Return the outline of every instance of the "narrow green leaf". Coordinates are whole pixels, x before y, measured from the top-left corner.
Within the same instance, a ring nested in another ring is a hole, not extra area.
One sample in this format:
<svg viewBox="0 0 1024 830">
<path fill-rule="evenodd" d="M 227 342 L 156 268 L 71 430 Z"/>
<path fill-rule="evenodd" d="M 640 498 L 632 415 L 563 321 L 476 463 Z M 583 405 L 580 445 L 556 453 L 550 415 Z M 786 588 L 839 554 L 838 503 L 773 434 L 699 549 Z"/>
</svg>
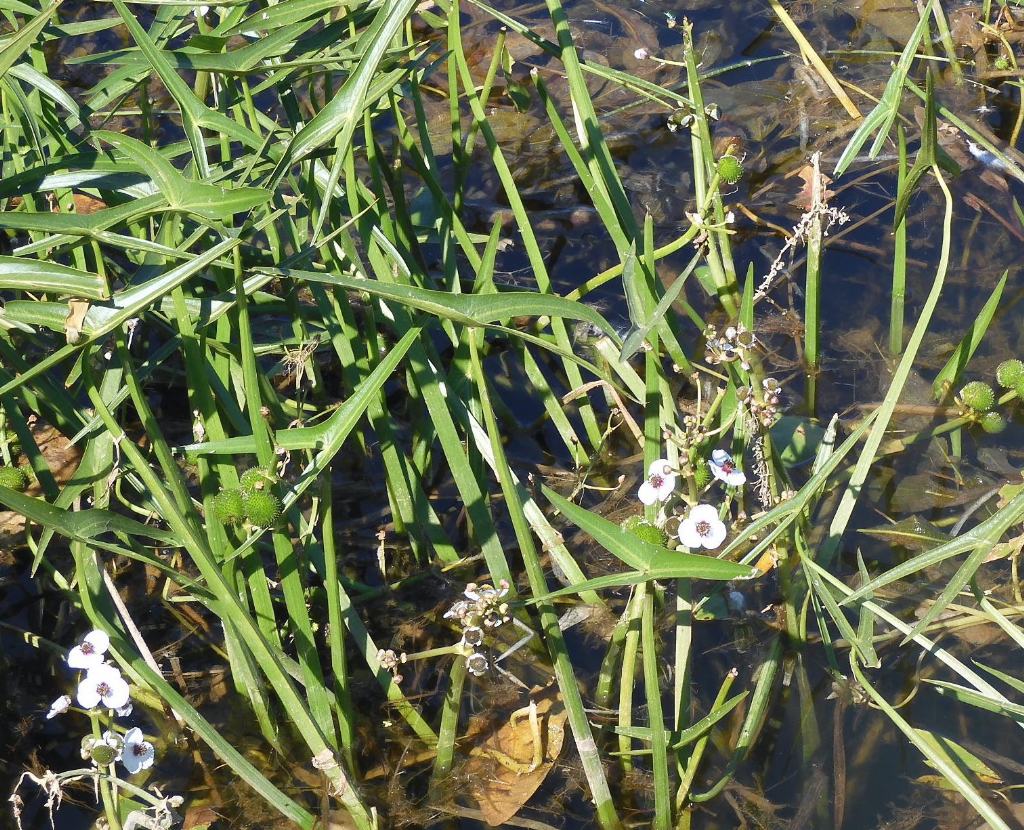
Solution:
<svg viewBox="0 0 1024 830">
<path fill-rule="evenodd" d="M 54 263 L 21 257 L 0 256 L 0 289 L 10 289 L 53 294 L 99 300 L 109 299 L 110 295 L 106 281 L 101 276 Z"/>
<path fill-rule="evenodd" d="M 958 382 L 962 374 L 984 337 L 998 308 L 1008 276 L 1008 271 L 1005 271 L 978 315 L 973 319 L 967 332 L 947 362 L 939 372 L 933 382 L 933 394 L 937 400 L 942 399 Z"/>
<path fill-rule="evenodd" d="M 633 533 L 569 501 L 545 485 L 541 487 L 543 494 L 563 515 L 628 566 L 647 574 L 650 579 L 690 578 L 714 580 L 727 580 L 753 577 L 757 572 L 748 566 L 697 554 L 679 552 L 646 542 Z"/>
<path fill-rule="evenodd" d="M 55 0 L 37 14 L 30 22 L 10 36 L 0 41 L 0 79 L 4 76 L 7 72 L 28 49 L 33 44 L 63 0 Z"/>
</svg>

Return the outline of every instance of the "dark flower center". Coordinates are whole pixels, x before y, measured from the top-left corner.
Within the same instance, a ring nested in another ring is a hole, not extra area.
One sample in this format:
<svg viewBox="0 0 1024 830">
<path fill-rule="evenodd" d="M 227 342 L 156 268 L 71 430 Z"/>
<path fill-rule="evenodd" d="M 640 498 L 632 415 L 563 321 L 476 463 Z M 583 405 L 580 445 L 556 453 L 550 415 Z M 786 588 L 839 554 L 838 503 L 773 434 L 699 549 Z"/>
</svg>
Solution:
<svg viewBox="0 0 1024 830">
<path fill-rule="evenodd" d="M 654 474 L 650 476 L 649 480 L 653 487 L 658 488 L 662 487 L 664 483 L 664 477 L 658 474 Z"/>
<path fill-rule="evenodd" d="M 148 745 L 145 741 L 132 745 L 131 749 L 133 754 L 138 757 L 144 756 L 148 751 Z"/>
<path fill-rule="evenodd" d="M 109 694 L 111 690 L 108 684 L 104 682 L 102 682 L 97 685 L 96 690 L 101 697 L 105 697 Z"/>
<path fill-rule="evenodd" d="M 706 536 L 710 533 L 711 527 L 710 523 L 705 521 L 700 521 L 695 524 L 696 530 L 701 537 Z"/>
<path fill-rule="evenodd" d="M 80 649 L 83 654 L 87 655 L 94 654 L 95 650 L 92 644 L 87 642 L 85 642 L 81 645 Z"/>
</svg>

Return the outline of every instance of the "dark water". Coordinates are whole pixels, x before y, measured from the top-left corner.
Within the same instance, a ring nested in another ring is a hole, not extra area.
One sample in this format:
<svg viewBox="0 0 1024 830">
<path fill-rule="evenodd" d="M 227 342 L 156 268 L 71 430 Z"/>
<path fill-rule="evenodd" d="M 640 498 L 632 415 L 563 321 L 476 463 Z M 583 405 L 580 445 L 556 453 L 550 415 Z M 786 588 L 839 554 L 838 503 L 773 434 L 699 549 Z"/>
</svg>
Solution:
<svg viewBox="0 0 1024 830">
<path fill-rule="evenodd" d="M 744 64 L 710 78 L 703 93 L 722 110 L 715 137 L 740 140 L 748 173 L 727 198 L 737 215 L 734 255 L 740 273 L 752 262 L 756 280 L 766 273 L 798 218 L 799 172 L 816 149 L 829 172 L 849 137 L 849 118 L 796 55 L 795 44 L 764 2 L 631 2 L 566 2 L 585 59 L 632 71 L 665 88 L 685 91 L 683 71 L 634 56 L 639 48 L 668 60 L 683 60 L 678 31 L 670 19 L 692 18 L 705 69 Z M 930 771 L 883 714 L 836 697 L 820 645 L 787 651 L 786 683 L 778 690 L 760 741 L 724 795 L 694 811 L 695 828 L 804 828 L 836 826 L 836 770 L 846 767 L 843 829 L 976 828 L 979 820 L 920 778 Z M 824 418 L 882 398 L 890 371 L 885 351 L 893 245 L 889 204 L 896 194 L 891 145 L 877 162 L 858 162 L 830 188 L 852 221 L 833 230 L 824 256 L 822 309 L 824 353 L 814 406 L 808 402 L 800 353 L 803 273 L 798 254 L 792 283 L 782 282 L 758 310 L 758 334 L 767 349 L 766 363 L 784 384 L 786 412 Z M 994 184 L 975 163 L 950 182 L 956 202 L 952 263 L 937 317 L 906 402 L 930 403 L 930 380 L 980 309 L 1004 269 L 1011 272 L 1000 311 L 971 367 L 981 377 L 1007 356 L 1024 354 L 1024 331 L 1020 328 L 1019 229 L 1012 207 L 1020 183 Z M 504 96 L 494 96 L 491 119 L 525 195 L 557 289 L 565 293 L 618 259 L 536 104 L 519 113 Z M 691 208 L 690 136 L 669 129 L 670 110 L 596 81 L 591 91 L 637 217 L 652 214 L 659 244 L 684 233 Z M 1024 461 L 1021 422 L 996 437 L 967 438 L 955 485 L 937 452 L 907 453 L 879 472 L 851 527 L 883 524 L 878 512 L 943 521 L 965 509 L 920 492 L 991 487 Z M 46 722 L 41 715 L 68 679 L 45 654 L 0 629 L 8 732 L 1 742 L 4 786 L 34 755 L 59 770 L 76 762 L 60 721 Z M 877 96 L 889 74 L 889 56 L 854 54 L 854 50 L 902 49 L 900 12 L 860 12 L 872 3 L 787 3 L 803 32 L 843 79 Z M 753 613 L 698 625 L 694 685 L 702 714 L 729 668 L 739 669 L 736 689 L 747 688 L 775 630 L 769 615 Z M 929 689 L 921 689 L 900 712 L 917 727 L 948 731 L 999 770 L 1009 784 L 1021 782 L 1019 736 L 998 716 L 951 706 Z M 219 800 L 231 826 L 272 826 L 276 820 L 208 756 L 194 764 L 191 745 L 168 746 L 159 778 L 166 790 Z M 82 628 L 73 611 L 23 576 L 29 553 L 16 550 L 0 564 L 0 618 L 68 644 Z M 431 622 L 458 591 L 458 581 L 433 576 L 415 593 L 369 603 L 366 614 L 372 633 L 386 646 L 402 620 L 412 632 L 394 648 L 428 648 Z M 910 211 L 907 328 L 912 328 L 934 273 L 941 233 L 941 198 L 933 183 L 915 197 Z M 1015 92 L 939 79 L 939 98 L 956 114 L 1006 140 L 1018 116 Z M 571 751 L 521 815 L 559 827 L 594 826 Z M 482 827 L 471 819 L 443 819 L 427 805 L 426 775 L 411 771 L 368 786 L 371 798 L 413 826 Z M 258 737 L 204 670 L 201 709 L 284 786 L 297 785 L 288 760 L 257 756 Z M 507 206 L 487 165 L 479 164 L 468 189 L 466 219 L 472 230 L 485 232 Z M 890 643 L 872 680 L 890 701 L 905 698 L 922 672 L 913 649 L 898 657 Z M 945 636 L 940 644 L 958 656 L 1009 670 L 1006 649 L 983 627 Z M 373 579 L 372 521 L 360 523 L 371 498 L 341 502 L 361 578 Z M 569 461 L 549 434 L 515 434 L 509 452 L 522 463 L 566 468 Z M 474 685 L 466 705 L 468 716 L 499 715 L 523 704 L 498 682 Z M 555 65 L 521 38 L 509 37 L 518 72 L 539 68 L 556 97 L 565 93 Z M 623 792 L 623 814 L 642 825 L 649 815 L 650 783 L 641 766 L 634 779 L 614 785 Z M 470 53 L 485 67 L 498 26 L 466 7 L 465 34 Z M 846 567 L 859 547 L 867 562 L 888 565 L 909 553 L 862 534 L 849 533 Z M 579 629 L 567 634 L 575 663 L 595 671 L 605 648 L 599 632 Z M 365 766 L 400 757 L 400 742 L 366 723 Z M 425 715 L 436 713 L 443 693 L 436 673 L 424 666 L 413 673 L 408 688 L 420 690 Z M 499 257 L 496 283 L 532 286 L 526 259 L 513 248 Z M 810 748 L 796 681 L 805 669 L 821 746 Z M 543 3 L 504 3 L 500 7 L 545 33 L 550 32 Z M 525 428 L 540 414 L 539 404 L 522 399 L 513 375 L 503 390 Z M 621 296 L 608 288 L 588 297 L 615 322 L 626 323 Z M 364 698 L 373 724 L 387 717 L 367 679 L 356 676 L 355 696 Z M 181 632 L 150 597 L 154 638 L 171 641 Z M 900 609 L 910 615 L 918 602 L 935 593 L 929 585 L 903 586 Z M 89 807 L 64 806 L 57 827 L 86 827 Z M 662 280 L 673 280 L 692 254 L 684 250 L 658 264 Z M 755 611 L 778 600 L 769 583 L 747 600 Z M 194 668 L 211 668 L 210 653 L 197 644 L 185 653 Z M 724 754 L 710 752 L 706 786 L 722 771 Z M 61 14 L 92 16 L 94 6 L 67 2 Z M 87 71 L 68 66 L 68 88 L 86 84 Z M 698 348 L 700 333 L 681 328 L 684 342 Z M 82 49 L 120 46 L 113 36 L 106 37 Z M 30 826 L 44 826 L 45 816 L 34 802 Z M 687 301 L 707 311 L 694 283 Z M 914 134 L 912 107 L 903 108 Z M 853 94 L 864 113 L 871 105 Z"/>
</svg>

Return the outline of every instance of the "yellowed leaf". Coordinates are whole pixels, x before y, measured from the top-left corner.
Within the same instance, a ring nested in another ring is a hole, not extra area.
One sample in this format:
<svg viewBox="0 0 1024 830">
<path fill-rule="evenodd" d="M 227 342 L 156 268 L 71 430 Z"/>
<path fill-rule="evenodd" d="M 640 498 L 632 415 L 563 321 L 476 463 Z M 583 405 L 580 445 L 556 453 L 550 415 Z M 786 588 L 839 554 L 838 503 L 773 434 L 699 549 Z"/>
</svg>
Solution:
<svg viewBox="0 0 1024 830">
<path fill-rule="evenodd" d="M 68 302 L 69 308 L 69 312 L 65 320 L 65 331 L 68 344 L 74 344 L 80 339 L 85 317 L 90 307 L 88 301 L 77 299 L 73 299 Z"/>
<path fill-rule="evenodd" d="M 564 741 L 567 715 L 559 697 L 546 697 L 535 701 L 535 725 L 531 723 L 530 707 L 517 710 L 509 721 L 473 749 L 465 770 L 471 796 L 475 799 L 486 822 L 491 826 L 501 826 L 517 814 L 539 787 L 553 766 Z M 540 763 L 533 766 L 538 757 L 534 737 L 535 729 L 541 738 Z"/>
</svg>

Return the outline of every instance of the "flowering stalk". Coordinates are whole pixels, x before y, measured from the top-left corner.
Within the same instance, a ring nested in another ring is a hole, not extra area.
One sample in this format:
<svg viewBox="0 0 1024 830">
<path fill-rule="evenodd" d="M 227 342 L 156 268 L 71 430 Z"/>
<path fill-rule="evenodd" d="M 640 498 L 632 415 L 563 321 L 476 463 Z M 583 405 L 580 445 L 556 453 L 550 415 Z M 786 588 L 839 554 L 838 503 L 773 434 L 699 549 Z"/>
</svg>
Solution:
<svg viewBox="0 0 1024 830">
<path fill-rule="evenodd" d="M 110 830 L 122 830 L 117 809 L 116 772 L 115 767 L 116 755 L 109 763 L 102 765 L 107 771 L 107 776 L 97 777 L 97 782 L 104 807 L 104 811 Z M 92 734 L 96 741 L 105 745 L 101 729 L 99 714 L 94 711 L 89 711 Z"/>
</svg>

